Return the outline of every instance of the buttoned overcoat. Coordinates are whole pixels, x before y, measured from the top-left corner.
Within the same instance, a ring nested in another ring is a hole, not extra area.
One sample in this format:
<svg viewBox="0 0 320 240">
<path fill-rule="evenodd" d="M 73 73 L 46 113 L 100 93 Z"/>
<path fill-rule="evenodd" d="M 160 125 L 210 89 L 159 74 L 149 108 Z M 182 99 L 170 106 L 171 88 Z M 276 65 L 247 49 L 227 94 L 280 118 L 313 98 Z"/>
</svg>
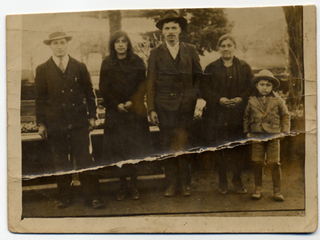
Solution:
<svg viewBox="0 0 320 240">
<path fill-rule="evenodd" d="M 35 102 L 36 104 L 36 116 L 37 124 L 44 124 L 47 128 L 49 134 L 78 128 L 88 126 L 88 122 L 89 118 L 96 118 L 96 99 L 89 73 L 85 65 L 71 57 L 69 57 L 69 61 L 64 74 L 55 63 L 52 58 L 37 67 L 36 72 L 35 84 L 36 96 Z"/>
<path fill-rule="evenodd" d="M 153 49 L 150 54 L 148 61 L 147 88 L 147 104 L 149 112 L 154 110 L 187 112 L 194 111 L 196 103 L 198 91 L 198 82 L 202 72 L 198 54 L 197 54 L 195 46 L 185 43 L 180 43 L 179 53 L 180 55 L 180 62 L 175 66 L 174 60 L 164 42 L 162 45 Z"/>
</svg>

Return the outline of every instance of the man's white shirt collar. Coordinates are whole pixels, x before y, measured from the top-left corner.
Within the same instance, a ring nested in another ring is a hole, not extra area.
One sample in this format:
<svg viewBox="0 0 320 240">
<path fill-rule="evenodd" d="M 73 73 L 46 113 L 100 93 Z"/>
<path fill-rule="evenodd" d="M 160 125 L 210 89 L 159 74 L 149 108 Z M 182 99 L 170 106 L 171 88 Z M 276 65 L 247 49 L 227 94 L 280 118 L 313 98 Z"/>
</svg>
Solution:
<svg viewBox="0 0 320 240">
<path fill-rule="evenodd" d="M 166 43 L 167 49 L 168 49 L 171 55 L 175 60 L 177 56 L 177 55 L 179 51 L 179 42 L 178 42 L 173 46 L 171 46 L 167 41 Z"/>
<path fill-rule="evenodd" d="M 64 67 L 64 69 L 66 69 L 69 61 L 69 56 L 67 53 L 62 59 L 62 63 Z M 56 65 L 59 66 L 60 62 L 60 58 L 56 57 L 57 56 L 52 56 L 52 58 Z"/>
</svg>

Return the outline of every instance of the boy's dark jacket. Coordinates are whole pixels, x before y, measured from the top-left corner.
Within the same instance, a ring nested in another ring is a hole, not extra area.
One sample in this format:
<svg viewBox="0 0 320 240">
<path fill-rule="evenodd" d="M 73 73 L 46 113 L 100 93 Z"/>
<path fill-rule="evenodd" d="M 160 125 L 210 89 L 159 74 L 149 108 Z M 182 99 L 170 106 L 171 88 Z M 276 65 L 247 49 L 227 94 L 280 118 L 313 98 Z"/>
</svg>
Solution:
<svg viewBox="0 0 320 240">
<path fill-rule="evenodd" d="M 258 133 L 262 132 L 273 133 L 286 133 L 290 131 L 290 117 L 289 112 L 287 108 L 283 99 L 278 95 L 272 94 L 274 96 L 268 97 L 269 101 L 266 111 L 263 107 L 256 96 L 250 96 L 245 112 L 244 117 L 244 133 Z"/>
</svg>

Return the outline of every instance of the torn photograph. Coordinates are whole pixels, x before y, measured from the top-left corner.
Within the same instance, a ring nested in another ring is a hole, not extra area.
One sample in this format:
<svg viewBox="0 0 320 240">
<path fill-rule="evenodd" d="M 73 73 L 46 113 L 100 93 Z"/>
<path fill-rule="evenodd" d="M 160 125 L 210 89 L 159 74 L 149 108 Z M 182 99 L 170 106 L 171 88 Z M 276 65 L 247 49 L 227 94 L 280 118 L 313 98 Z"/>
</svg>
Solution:
<svg viewBox="0 0 320 240">
<path fill-rule="evenodd" d="M 26 233 L 170 233 L 315 232 L 318 226 L 317 149 L 316 6 L 288 6 L 240 8 L 199 8 L 124 10 L 105 10 L 81 12 L 7 15 L 7 104 L 8 126 L 8 226 L 11 232 Z"/>
</svg>

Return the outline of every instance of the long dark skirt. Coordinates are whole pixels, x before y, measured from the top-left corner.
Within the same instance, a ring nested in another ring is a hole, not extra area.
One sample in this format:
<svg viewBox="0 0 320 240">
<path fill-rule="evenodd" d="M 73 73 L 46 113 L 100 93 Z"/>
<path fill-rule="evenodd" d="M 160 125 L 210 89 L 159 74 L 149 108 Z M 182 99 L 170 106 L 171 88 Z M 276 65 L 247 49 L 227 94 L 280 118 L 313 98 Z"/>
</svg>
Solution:
<svg viewBox="0 0 320 240">
<path fill-rule="evenodd" d="M 106 118 L 104 132 L 103 155 L 105 164 L 110 164 L 130 159 L 141 159 L 151 155 L 150 154 L 153 152 L 149 130 L 149 126 L 148 124 L 147 117 L 143 117 L 130 113 L 114 113 L 110 114 L 106 114 Z"/>
</svg>

